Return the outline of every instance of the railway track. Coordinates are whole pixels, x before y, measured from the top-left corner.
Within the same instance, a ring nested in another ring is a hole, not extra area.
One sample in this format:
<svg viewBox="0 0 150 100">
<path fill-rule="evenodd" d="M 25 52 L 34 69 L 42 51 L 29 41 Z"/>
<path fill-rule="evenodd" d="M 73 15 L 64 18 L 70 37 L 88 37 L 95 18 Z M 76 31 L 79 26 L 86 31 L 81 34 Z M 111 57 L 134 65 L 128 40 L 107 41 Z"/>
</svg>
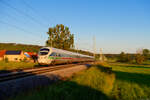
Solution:
<svg viewBox="0 0 150 100">
<path fill-rule="evenodd" d="M 39 68 L 33 69 L 24 70 L 17 72 L 13 72 L 2 74 L 0 74 L 0 82 L 2 82 L 16 79 L 23 78 L 28 76 L 37 75 L 48 72 L 50 72 L 62 69 L 67 68 L 73 67 L 79 65 L 83 65 L 84 63 L 81 64 L 81 63 L 77 64 L 74 64 L 60 65 L 48 67 Z"/>
</svg>

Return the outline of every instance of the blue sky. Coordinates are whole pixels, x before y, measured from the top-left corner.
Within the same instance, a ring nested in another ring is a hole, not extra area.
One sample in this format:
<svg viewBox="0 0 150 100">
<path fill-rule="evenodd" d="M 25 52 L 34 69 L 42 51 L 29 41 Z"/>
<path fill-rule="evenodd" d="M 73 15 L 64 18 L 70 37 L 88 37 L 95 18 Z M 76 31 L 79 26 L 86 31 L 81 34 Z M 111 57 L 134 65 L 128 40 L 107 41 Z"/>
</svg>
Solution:
<svg viewBox="0 0 150 100">
<path fill-rule="evenodd" d="M 96 50 L 98 53 L 101 47 L 104 53 L 119 53 L 123 51 L 130 53 L 134 53 L 137 49 L 142 48 L 146 48 L 150 49 L 149 43 L 150 43 L 150 0 L 0 0 L 0 42 L 8 42 L 30 44 L 45 45 L 45 41 L 47 40 L 48 36 L 46 33 L 49 27 L 53 27 L 57 24 L 63 24 L 70 28 L 71 33 L 75 34 L 75 42 L 76 48 L 93 51 L 93 35 L 96 39 Z"/>
</svg>

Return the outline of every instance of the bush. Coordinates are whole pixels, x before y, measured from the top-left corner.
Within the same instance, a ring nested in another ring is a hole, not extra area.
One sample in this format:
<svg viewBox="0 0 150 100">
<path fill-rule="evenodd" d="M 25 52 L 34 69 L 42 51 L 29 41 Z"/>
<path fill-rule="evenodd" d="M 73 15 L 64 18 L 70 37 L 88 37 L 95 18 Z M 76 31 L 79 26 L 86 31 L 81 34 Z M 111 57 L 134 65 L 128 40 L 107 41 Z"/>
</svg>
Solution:
<svg viewBox="0 0 150 100">
<path fill-rule="evenodd" d="M 9 61 L 7 57 L 3 60 L 8 63 Z"/>
<path fill-rule="evenodd" d="M 127 54 L 126 57 L 126 61 L 130 63 L 132 63 L 134 60 L 135 59 L 133 55 L 129 54 Z"/>
<path fill-rule="evenodd" d="M 118 58 L 118 62 L 128 62 L 132 63 L 134 59 L 134 56 L 130 54 L 125 54 L 123 51 L 119 56 Z"/>
<path fill-rule="evenodd" d="M 143 55 L 139 54 L 137 54 L 135 59 L 137 64 L 142 64 L 144 62 L 145 58 Z"/>
<path fill-rule="evenodd" d="M 126 62 L 126 56 L 124 52 L 121 52 L 121 53 L 118 58 L 118 61 L 121 62 Z"/>
</svg>

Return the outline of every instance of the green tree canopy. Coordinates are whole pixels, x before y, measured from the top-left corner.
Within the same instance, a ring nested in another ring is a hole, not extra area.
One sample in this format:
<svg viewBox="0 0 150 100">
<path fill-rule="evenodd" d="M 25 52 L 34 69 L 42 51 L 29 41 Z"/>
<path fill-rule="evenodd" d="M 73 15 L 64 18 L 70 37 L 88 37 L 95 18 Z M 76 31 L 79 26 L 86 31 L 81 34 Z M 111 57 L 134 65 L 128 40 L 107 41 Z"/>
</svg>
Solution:
<svg viewBox="0 0 150 100">
<path fill-rule="evenodd" d="M 122 62 L 126 62 L 127 58 L 126 60 L 126 54 L 123 52 L 121 52 L 119 56 L 119 60 L 117 61 Z"/>
<path fill-rule="evenodd" d="M 68 27 L 67 27 L 62 24 L 58 24 L 54 27 L 49 28 L 49 31 L 47 33 L 49 36 L 47 42 L 46 40 L 46 45 L 49 46 L 56 47 L 54 48 L 67 49 L 74 48 L 74 34 L 71 34 Z"/>
<path fill-rule="evenodd" d="M 149 49 L 143 49 L 143 55 L 149 55 L 150 53 Z"/>
<path fill-rule="evenodd" d="M 149 54 L 150 53 L 149 49 L 143 49 L 143 54 Z"/>
<path fill-rule="evenodd" d="M 145 58 L 146 61 L 150 56 L 150 52 L 149 49 L 143 49 L 143 55 Z"/>
</svg>

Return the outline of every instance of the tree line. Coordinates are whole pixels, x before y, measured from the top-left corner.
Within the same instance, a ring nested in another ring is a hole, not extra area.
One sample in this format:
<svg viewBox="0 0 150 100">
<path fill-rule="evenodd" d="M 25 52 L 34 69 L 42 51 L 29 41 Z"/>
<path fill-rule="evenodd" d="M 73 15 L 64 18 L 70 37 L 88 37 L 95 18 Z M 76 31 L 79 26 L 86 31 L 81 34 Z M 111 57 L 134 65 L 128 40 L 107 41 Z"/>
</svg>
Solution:
<svg viewBox="0 0 150 100">
<path fill-rule="evenodd" d="M 116 61 L 121 62 L 125 62 L 134 63 L 141 64 L 146 61 L 150 60 L 150 50 L 148 49 L 140 49 L 142 50 L 138 50 L 136 54 L 130 54 L 122 52 L 120 54 L 118 57 L 118 60 Z"/>
<path fill-rule="evenodd" d="M 19 50 L 29 52 L 38 52 L 39 50 L 42 46 L 34 45 L 21 44 L 11 43 L 0 43 L 0 50 Z"/>
<path fill-rule="evenodd" d="M 36 45 L 31 45 L 23 44 L 9 43 L 0 43 L 0 50 L 19 50 L 29 52 L 36 52 L 37 53 L 42 46 Z M 92 55 L 94 54 L 88 51 L 80 50 L 70 49 L 72 48 L 66 50 L 70 51 L 82 54 L 87 55 L 93 56 Z"/>
</svg>

